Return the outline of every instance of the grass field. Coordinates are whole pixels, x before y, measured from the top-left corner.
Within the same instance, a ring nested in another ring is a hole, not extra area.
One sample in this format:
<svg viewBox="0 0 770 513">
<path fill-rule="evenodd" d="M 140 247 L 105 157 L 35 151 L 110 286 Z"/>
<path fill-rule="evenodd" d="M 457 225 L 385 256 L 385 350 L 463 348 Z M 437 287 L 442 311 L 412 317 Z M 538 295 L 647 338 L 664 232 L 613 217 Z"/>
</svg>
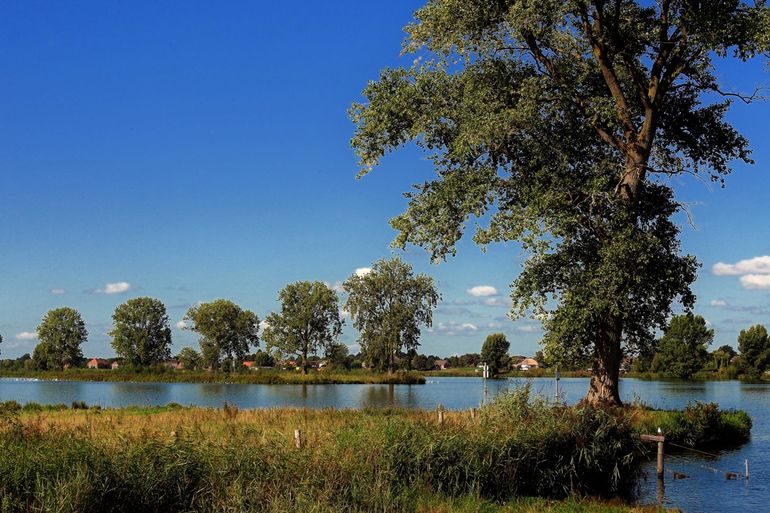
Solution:
<svg viewBox="0 0 770 513">
<path fill-rule="evenodd" d="M 619 513 L 656 511 L 605 499 L 626 495 L 637 481 L 643 451 L 630 416 L 574 407 L 556 407 L 530 398 L 526 388 L 505 394 L 477 411 L 446 411 L 441 425 L 436 411 L 379 409 L 351 410 L 242 410 L 229 406 L 218 409 L 188 408 L 176 406 L 115 409 L 53 408 L 34 405 L 0 404 L 0 500 L 3 513 L 37 511 L 75 512 L 80 511 L 212 512 L 216 511 L 407 512 L 578 512 Z M 301 448 L 294 446 L 296 429 L 301 430 Z"/>
<path fill-rule="evenodd" d="M 660 424 L 673 434 L 698 433 L 694 444 L 719 443 L 723 437 L 748 436 L 751 422 L 743 412 L 722 412 L 712 405 L 694 405 L 683 412 L 659 412 L 640 407 L 607 412 L 577 407 L 558 407 L 530 397 L 528 386 L 505 394 L 477 411 L 446 411 L 440 424 L 438 411 L 388 409 L 334 410 L 207 408 L 190 408 L 173 405 L 146 408 L 100 409 L 75 403 L 73 408 L 0 403 L 0 509 L 3 513 L 37 511 L 260 512 L 458 512 L 503 513 L 544 512 L 649 513 L 658 509 L 625 504 L 621 498 L 634 488 L 647 450 L 637 438 Z M 301 448 L 295 447 L 295 430 L 300 430 Z"/>
</svg>

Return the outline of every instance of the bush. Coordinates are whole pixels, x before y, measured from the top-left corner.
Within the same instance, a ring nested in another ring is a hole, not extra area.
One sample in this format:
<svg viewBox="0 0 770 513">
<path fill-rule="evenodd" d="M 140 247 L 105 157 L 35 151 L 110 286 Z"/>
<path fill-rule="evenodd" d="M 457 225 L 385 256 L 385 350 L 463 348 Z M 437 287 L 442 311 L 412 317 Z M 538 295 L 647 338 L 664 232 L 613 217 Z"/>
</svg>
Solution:
<svg viewBox="0 0 770 513">
<path fill-rule="evenodd" d="M 746 412 L 738 410 L 720 410 L 718 403 L 705 403 L 697 402 L 693 404 L 689 403 L 682 412 L 654 412 L 654 420 L 650 421 L 646 427 L 649 431 L 659 426 L 663 431 L 668 441 L 692 447 L 730 447 L 739 445 L 749 440 L 752 423 L 751 419 Z"/>
</svg>

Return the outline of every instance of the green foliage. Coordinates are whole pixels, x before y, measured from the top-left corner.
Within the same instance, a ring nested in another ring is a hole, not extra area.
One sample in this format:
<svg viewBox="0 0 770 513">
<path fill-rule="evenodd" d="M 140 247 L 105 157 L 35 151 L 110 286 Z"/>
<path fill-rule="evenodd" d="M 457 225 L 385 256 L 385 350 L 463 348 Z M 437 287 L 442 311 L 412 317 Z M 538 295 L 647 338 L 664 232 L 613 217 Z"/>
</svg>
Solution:
<svg viewBox="0 0 770 513">
<path fill-rule="evenodd" d="M 770 338 L 765 327 L 761 325 L 756 325 L 740 332 L 738 339 L 738 347 L 741 354 L 740 363 L 743 372 L 753 378 L 759 378 L 767 369 L 770 364 Z"/>
<path fill-rule="evenodd" d="M 344 308 L 350 313 L 354 326 L 359 332 L 359 342 L 370 366 L 379 369 L 387 368 L 389 373 L 395 369 L 395 357 L 399 352 L 414 349 L 418 346 L 422 326 L 430 327 L 432 323 L 432 313 L 440 297 L 436 289 L 432 278 L 424 274 L 414 275 L 412 267 L 398 258 L 389 260 L 383 259 L 374 263 L 370 272 L 360 275 L 354 274 L 343 283 L 343 288 L 349 294 Z"/>
<path fill-rule="evenodd" d="M 61 369 L 67 364 L 73 365 L 83 357 L 80 345 L 87 340 L 88 334 L 85 323 L 77 310 L 67 307 L 63 307 L 51 310 L 45 315 L 37 329 L 39 342 L 33 353 L 33 358 L 37 366 L 44 369 Z"/>
<path fill-rule="evenodd" d="M 335 343 L 328 346 L 326 350 L 325 355 L 332 368 L 341 369 L 348 369 L 351 367 L 352 359 L 349 355 L 349 351 L 346 345 L 342 343 Z"/>
<path fill-rule="evenodd" d="M 271 367 L 275 366 L 275 361 L 273 357 L 269 352 L 263 351 L 257 351 L 254 355 L 253 360 L 256 366 L 261 367 Z"/>
<path fill-rule="evenodd" d="M 208 303 L 204 303 L 191 307 L 185 317 L 185 321 L 190 325 L 186 328 L 196 332 L 201 336 L 200 343 L 202 358 L 204 364 L 214 369 L 218 369 L 224 358 L 229 365 L 230 370 L 235 369 L 236 360 L 243 360 L 251 347 L 259 344 L 258 330 L 259 320 L 256 314 L 248 310 L 244 310 L 229 300 L 219 299 Z"/>
<path fill-rule="evenodd" d="M 328 348 L 335 343 L 341 332 L 343 322 L 340 318 L 337 293 L 322 282 L 301 281 L 285 286 L 280 292 L 278 298 L 281 303 L 281 313 L 270 313 L 266 319 L 266 326 L 263 337 L 269 348 L 278 348 L 283 354 L 296 355 L 301 358 L 303 375 L 307 373 L 308 365 L 308 356 Z"/>
<path fill-rule="evenodd" d="M 147 297 L 140 297 L 131 299 L 117 307 L 113 314 L 113 327 L 109 334 L 112 338 L 112 346 L 118 355 L 128 363 L 135 366 L 145 366 L 157 364 L 170 357 L 171 331 L 165 305 L 159 300 Z"/>
<path fill-rule="evenodd" d="M 504 333 L 495 333 L 488 336 L 482 346 L 480 356 L 481 361 L 488 364 L 491 377 L 496 377 L 500 372 L 508 367 L 509 359 L 508 352 L 510 345 Z"/>
<path fill-rule="evenodd" d="M 689 405 L 682 411 L 651 411 L 647 420 L 639 426 L 640 431 L 652 433 L 661 428 L 667 440 L 674 443 L 691 447 L 733 447 L 749 441 L 752 425 L 752 421 L 748 414 L 741 410 L 721 410 L 718 404 L 697 402 Z"/>
<path fill-rule="evenodd" d="M 689 308 L 695 303 L 690 284 L 696 279 L 696 258 L 681 254 L 677 226 L 670 220 L 680 209 L 668 176 L 690 173 L 721 181 L 736 158 L 750 163 L 748 143 L 725 119 L 730 101 L 715 102 L 713 92 L 721 92 L 713 64 L 714 56 L 729 54 L 743 61 L 768 50 L 768 6 L 741 2 L 603 2 L 598 0 L 467 2 L 460 0 L 431 0 L 415 13 L 404 49 L 417 57 L 409 69 L 387 69 L 364 89 L 365 102 L 354 104 L 350 112 L 357 129 L 352 141 L 364 175 L 386 154 L 412 141 L 429 153 L 438 176 L 407 193 L 408 209 L 390 222 L 399 233 L 394 244 L 402 247 L 411 243 L 426 247 L 436 261 L 452 254 L 470 219 L 480 221 L 474 239 L 479 244 L 516 240 L 532 255 L 513 284 L 514 315 L 532 311 L 544 321 L 546 354 L 554 365 L 590 356 L 596 359 L 588 398 L 618 404 L 617 376 L 623 351 L 630 354 L 650 348 L 657 328 L 663 328 L 676 298 Z"/>
<path fill-rule="evenodd" d="M 184 370 L 195 370 L 199 368 L 201 363 L 201 355 L 191 347 L 186 346 L 181 349 L 176 358 L 182 365 Z"/>
<path fill-rule="evenodd" d="M 664 373 L 679 378 L 687 379 L 702 368 L 708 355 L 707 346 L 712 342 L 715 330 L 707 328 L 705 318 L 691 314 L 673 316 L 658 345 L 658 349 L 652 363 L 652 371 Z"/>
</svg>

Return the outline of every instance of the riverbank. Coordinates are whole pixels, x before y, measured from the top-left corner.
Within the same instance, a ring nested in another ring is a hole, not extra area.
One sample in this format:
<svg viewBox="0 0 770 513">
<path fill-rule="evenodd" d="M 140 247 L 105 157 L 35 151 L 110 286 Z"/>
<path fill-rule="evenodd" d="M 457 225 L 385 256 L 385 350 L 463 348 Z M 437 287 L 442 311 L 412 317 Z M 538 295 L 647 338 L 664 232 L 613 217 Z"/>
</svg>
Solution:
<svg viewBox="0 0 770 513">
<path fill-rule="evenodd" d="M 450 368 L 442 370 L 424 371 L 419 371 L 420 374 L 427 377 L 477 377 L 482 378 L 481 370 L 474 367 L 462 367 L 460 368 Z M 555 377 L 555 370 L 552 368 L 533 368 L 527 371 L 509 371 L 501 373 L 496 377 L 500 378 L 528 378 Z M 591 377 L 590 371 L 584 370 L 578 370 L 576 371 L 560 371 L 560 376 L 564 378 L 583 377 Z"/>
<path fill-rule="evenodd" d="M 229 383 L 252 384 L 425 384 L 425 377 L 415 372 L 398 372 L 392 375 L 375 373 L 366 370 L 344 371 L 312 371 L 303 376 L 299 371 L 288 371 L 272 369 L 261 369 L 254 371 L 243 371 L 230 373 L 199 371 L 167 370 L 163 372 L 149 371 L 144 372 L 102 369 L 69 369 L 58 371 L 46 371 L 24 370 L 13 371 L 7 370 L 0 371 L 0 377 L 15 379 L 33 379 L 53 381 L 133 382 L 184 383 Z"/>
<path fill-rule="evenodd" d="M 625 496 L 637 481 L 646 449 L 638 440 L 639 430 L 648 430 L 647 422 L 676 421 L 676 416 L 655 417 L 659 413 L 606 412 L 573 407 L 556 407 L 537 400 L 530 402 L 527 388 L 503 395 L 475 411 L 444 411 L 440 423 L 438 411 L 389 409 L 338 410 L 203 408 L 189 408 L 172 405 L 148 408 L 102 409 L 76 404 L 76 409 L 6 403 L 0 406 L 0 496 L 5 511 L 220 511 L 224 510 L 285 512 L 308 509 L 319 512 L 344 511 L 504 512 L 515 513 L 536 511 L 618 513 L 658 511 L 624 504 L 567 499 L 572 496 L 595 497 Z M 298 449 L 295 430 L 300 430 Z"/>
</svg>

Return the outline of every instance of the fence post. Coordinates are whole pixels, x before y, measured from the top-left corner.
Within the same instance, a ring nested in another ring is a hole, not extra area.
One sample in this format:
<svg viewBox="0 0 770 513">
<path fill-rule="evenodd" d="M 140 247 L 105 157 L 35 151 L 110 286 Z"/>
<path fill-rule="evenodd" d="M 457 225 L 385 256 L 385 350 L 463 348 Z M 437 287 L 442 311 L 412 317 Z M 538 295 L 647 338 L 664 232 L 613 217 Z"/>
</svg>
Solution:
<svg viewBox="0 0 770 513">
<path fill-rule="evenodd" d="M 747 481 L 749 478 L 749 468 L 748 459 L 746 459 L 745 462 L 745 477 Z"/>
<path fill-rule="evenodd" d="M 642 441 L 651 442 L 657 442 L 657 475 L 659 480 L 662 481 L 664 473 L 664 450 L 665 436 L 659 431 L 660 435 L 648 435 L 642 434 L 640 437 Z"/>
<path fill-rule="evenodd" d="M 438 412 L 438 421 L 439 425 L 443 425 L 444 421 L 444 413 L 443 409 L 439 409 Z"/>
<path fill-rule="evenodd" d="M 299 429 L 295 429 L 294 433 L 295 443 L 296 448 L 299 449 L 302 447 L 302 443 L 301 430 Z"/>
<path fill-rule="evenodd" d="M 470 413 L 471 419 L 475 419 L 476 415 L 476 411 L 475 408 L 471 408 L 470 411 Z"/>
</svg>

